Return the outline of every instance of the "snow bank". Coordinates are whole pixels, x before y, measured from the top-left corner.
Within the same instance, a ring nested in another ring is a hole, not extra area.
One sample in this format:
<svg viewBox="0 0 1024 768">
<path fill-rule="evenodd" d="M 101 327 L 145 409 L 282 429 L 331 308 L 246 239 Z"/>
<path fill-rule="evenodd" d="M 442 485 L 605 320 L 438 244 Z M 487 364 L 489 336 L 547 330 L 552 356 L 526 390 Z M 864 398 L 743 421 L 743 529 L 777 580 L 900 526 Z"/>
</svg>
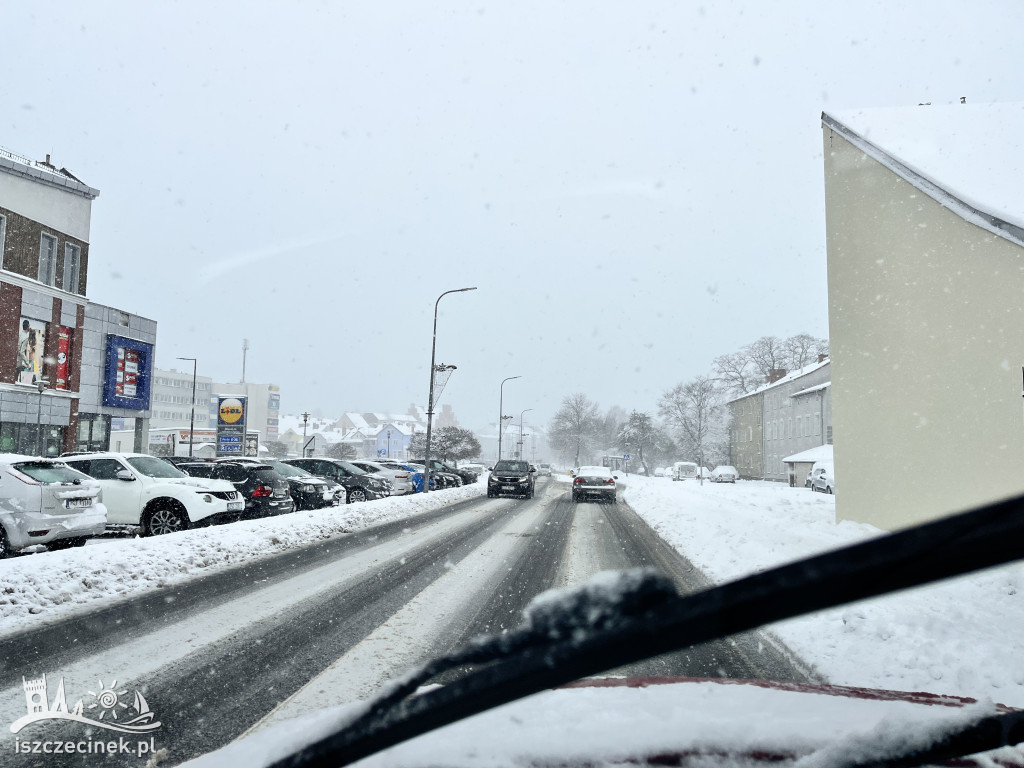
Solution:
<svg viewBox="0 0 1024 768">
<path fill-rule="evenodd" d="M 396 497 L 219 526 L 198 529 L 152 538 L 114 538 L 100 540 L 95 546 L 16 557 L 0 561 L 0 637 L 93 609 L 99 605 L 138 595 L 383 522 L 414 516 L 485 494 L 486 482 L 471 485 L 439 492 Z"/>
<path fill-rule="evenodd" d="M 912 691 L 930 691 L 998 701 L 1013 706 L 1024 707 L 1024 565 L 1015 564 L 886 597 L 854 604 L 773 625 L 771 629 L 808 662 L 812 663 L 831 683 Z M 734 486 L 631 476 L 622 498 L 672 546 L 681 552 L 716 584 L 885 533 L 871 526 L 849 522 L 835 523 L 835 497 L 774 483 L 741 481 Z"/>
</svg>

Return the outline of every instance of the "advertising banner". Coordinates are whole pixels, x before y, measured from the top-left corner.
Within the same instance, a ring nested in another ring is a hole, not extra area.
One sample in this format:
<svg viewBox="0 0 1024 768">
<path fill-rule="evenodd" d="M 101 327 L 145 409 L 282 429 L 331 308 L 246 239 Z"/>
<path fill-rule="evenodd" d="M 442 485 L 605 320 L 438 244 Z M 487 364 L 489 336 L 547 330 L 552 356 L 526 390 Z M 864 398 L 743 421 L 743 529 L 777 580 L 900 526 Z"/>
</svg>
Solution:
<svg viewBox="0 0 1024 768">
<path fill-rule="evenodd" d="M 153 348 L 151 344 L 110 334 L 107 339 L 103 401 L 104 405 L 135 410 L 148 410 L 150 403 L 150 383 L 153 358 Z"/>
<path fill-rule="evenodd" d="M 43 378 L 43 368 L 47 326 L 45 322 L 28 318 L 20 317 L 17 359 L 17 382 L 25 384 L 34 384 Z"/>
<path fill-rule="evenodd" d="M 218 396 L 217 433 L 217 441 L 216 452 L 218 456 L 242 456 L 246 434 L 247 397 L 243 396 Z"/>
<path fill-rule="evenodd" d="M 70 367 L 71 345 L 71 329 L 60 325 L 59 329 L 57 358 L 54 388 L 60 390 L 64 390 L 68 389 L 68 379 Z"/>
</svg>

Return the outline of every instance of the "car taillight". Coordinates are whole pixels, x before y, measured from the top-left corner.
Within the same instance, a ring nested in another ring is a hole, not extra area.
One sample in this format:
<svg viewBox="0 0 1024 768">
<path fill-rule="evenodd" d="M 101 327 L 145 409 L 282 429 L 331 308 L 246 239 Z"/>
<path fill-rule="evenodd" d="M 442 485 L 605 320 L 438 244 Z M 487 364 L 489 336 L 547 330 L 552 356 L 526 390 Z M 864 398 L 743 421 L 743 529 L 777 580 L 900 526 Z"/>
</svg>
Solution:
<svg viewBox="0 0 1024 768">
<path fill-rule="evenodd" d="M 585 479 L 582 477 L 576 477 L 573 482 L 576 483 L 581 483 L 581 484 L 585 482 Z"/>
<path fill-rule="evenodd" d="M 260 485 L 254 490 L 252 494 L 254 498 L 265 497 L 271 496 L 273 493 L 273 488 L 269 485 Z"/>
<path fill-rule="evenodd" d="M 614 485 L 615 483 L 614 479 L 612 478 L 608 478 L 610 479 L 607 479 L 606 483 L 610 485 Z"/>
<path fill-rule="evenodd" d="M 410 478 L 411 477 L 407 474 L 396 474 L 394 479 L 402 480 L 406 480 Z"/>
</svg>

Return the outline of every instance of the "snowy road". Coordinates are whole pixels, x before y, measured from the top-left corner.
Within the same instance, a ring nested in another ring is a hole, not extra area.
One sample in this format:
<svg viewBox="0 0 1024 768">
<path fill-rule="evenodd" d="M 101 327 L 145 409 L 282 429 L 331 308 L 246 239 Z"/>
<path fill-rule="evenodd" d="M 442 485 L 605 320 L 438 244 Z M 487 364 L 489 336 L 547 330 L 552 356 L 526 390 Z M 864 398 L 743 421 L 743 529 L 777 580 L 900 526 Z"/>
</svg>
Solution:
<svg viewBox="0 0 1024 768">
<path fill-rule="evenodd" d="M 142 691 L 163 725 L 155 733 L 157 746 L 169 749 L 169 765 L 216 748 L 249 731 L 331 705 L 364 699 L 410 666 L 486 632 L 499 632 L 517 625 L 528 601 L 544 589 L 578 584 L 599 571 L 652 564 L 673 578 L 681 592 L 703 587 L 703 578 L 687 561 L 663 543 L 626 505 L 572 504 L 566 483 L 541 482 L 533 500 L 475 498 L 402 521 L 388 523 L 176 587 L 1 641 L 0 652 L 9 670 L 28 675 L 49 669 L 53 683 L 63 675 L 69 706 L 101 682 L 116 680 Z M 771 637 L 753 634 L 651 660 L 622 673 L 805 679 Z M 0 722 L 10 723 L 24 714 L 24 697 L 19 689 L 0 690 Z M 48 725 L 47 738 L 76 737 L 81 725 Z M 91 754 L 68 758 L 48 757 L 46 765 L 89 764 L 97 759 Z M 0 733 L 0 766 L 12 753 L 12 734 Z"/>
</svg>

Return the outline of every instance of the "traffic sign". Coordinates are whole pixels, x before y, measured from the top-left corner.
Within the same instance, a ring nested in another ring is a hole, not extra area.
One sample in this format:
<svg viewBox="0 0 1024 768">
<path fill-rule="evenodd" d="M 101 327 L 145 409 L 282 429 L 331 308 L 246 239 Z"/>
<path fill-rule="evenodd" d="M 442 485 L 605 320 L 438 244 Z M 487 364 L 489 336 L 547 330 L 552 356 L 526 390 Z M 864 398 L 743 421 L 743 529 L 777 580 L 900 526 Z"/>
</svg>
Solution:
<svg viewBox="0 0 1024 768">
<path fill-rule="evenodd" d="M 377 452 L 378 457 L 385 457 L 386 455 L 386 449 L 378 449 Z"/>
<path fill-rule="evenodd" d="M 628 454 L 624 454 L 623 459 L 627 461 L 631 459 L 631 455 L 627 453 Z"/>
</svg>

